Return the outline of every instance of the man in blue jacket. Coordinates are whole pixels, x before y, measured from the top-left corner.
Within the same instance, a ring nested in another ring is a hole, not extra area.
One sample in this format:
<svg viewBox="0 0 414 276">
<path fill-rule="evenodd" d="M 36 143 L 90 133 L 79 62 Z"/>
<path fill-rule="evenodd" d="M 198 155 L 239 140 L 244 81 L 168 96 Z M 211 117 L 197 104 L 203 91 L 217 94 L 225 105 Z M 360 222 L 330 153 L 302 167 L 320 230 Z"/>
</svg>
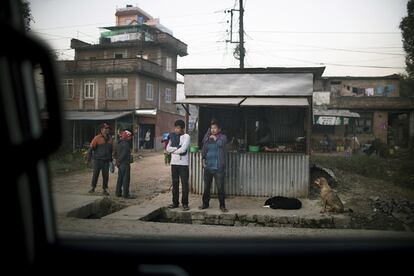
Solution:
<svg viewBox="0 0 414 276">
<path fill-rule="evenodd" d="M 201 209 L 205 209 L 209 207 L 211 184 L 214 177 L 218 190 L 220 209 L 223 212 L 228 212 L 225 205 L 224 182 L 225 174 L 226 158 L 227 154 L 226 150 L 227 138 L 221 131 L 220 127 L 217 121 L 213 121 L 211 124 L 209 136 L 205 136 L 203 140 L 202 157 L 204 172 L 204 189 L 202 206 L 198 207 Z"/>
</svg>

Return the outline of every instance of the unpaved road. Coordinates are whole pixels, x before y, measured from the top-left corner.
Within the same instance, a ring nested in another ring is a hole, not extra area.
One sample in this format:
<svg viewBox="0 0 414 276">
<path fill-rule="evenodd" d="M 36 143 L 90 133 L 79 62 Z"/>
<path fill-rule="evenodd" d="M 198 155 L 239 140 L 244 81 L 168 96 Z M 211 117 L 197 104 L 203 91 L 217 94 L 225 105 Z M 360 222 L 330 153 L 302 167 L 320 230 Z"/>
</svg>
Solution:
<svg viewBox="0 0 414 276">
<path fill-rule="evenodd" d="M 168 191 L 171 185 L 170 167 L 165 165 L 163 159 L 163 154 L 158 152 L 140 152 L 141 159 L 134 155 L 135 162 L 131 165 L 131 177 L 130 190 L 131 194 L 136 196 L 136 198 L 127 200 L 114 197 L 117 177 L 117 170 L 109 176 L 109 191 L 112 199 L 121 202 L 126 205 L 130 205 L 139 204 L 146 200 L 150 199 L 159 194 Z M 57 176 L 52 178 L 52 188 L 54 193 L 71 194 L 80 194 L 89 195 L 87 191 L 91 188 L 92 169 L 87 170 L 66 175 Z M 100 175 L 96 191 L 94 195 L 102 195 L 102 178 Z"/>
<path fill-rule="evenodd" d="M 409 187 L 397 185 L 379 179 L 369 178 L 359 175 L 339 170 L 335 170 L 335 174 L 339 180 L 337 187 L 335 187 L 339 196 L 345 204 L 345 208 L 350 208 L 354 211 L 350 215 L 352 218 L 352 228 L 374 229 L 408 231 L 414 231 L 414 220 L 409 218 L 407 223 L 403 223 L 395 219 L 392 214 L 387 214 L 380 211 L 375 206 L 376 202 L 371 198 L 378 198 L 385 201 L 390 200 L 414 202 L 414 187 Z M 141 152 L 142 158 L 140 159 L 136 157 L 134 162 L 131 167 L 131 182 L 130 191 L 136 198 L 127 200 L 115 197 L 114 195 L 117 176 L 117 171 L 110 175 L 109 187 L 111 199 L 125 206 L 141 204 L 155 197 L 161 193 L 169 192 L 171 184 L 170 167 L 163 164 L 163 153 L 147 152 Z M 92 174 L 92 169 L 60 176 L 58 176 L 52 179 L 54 193 L 65 194 L 88 195 Z M 94 195 L 102 195 L 102 178 L 99 178 L 97 190 Z M 410 216 L 414 210 L 408 210 L 405 214 L 397 213 L 396 215 Z M 319 196 L 312 195 L 310 199 L 315 199 Z"/>
</svg>

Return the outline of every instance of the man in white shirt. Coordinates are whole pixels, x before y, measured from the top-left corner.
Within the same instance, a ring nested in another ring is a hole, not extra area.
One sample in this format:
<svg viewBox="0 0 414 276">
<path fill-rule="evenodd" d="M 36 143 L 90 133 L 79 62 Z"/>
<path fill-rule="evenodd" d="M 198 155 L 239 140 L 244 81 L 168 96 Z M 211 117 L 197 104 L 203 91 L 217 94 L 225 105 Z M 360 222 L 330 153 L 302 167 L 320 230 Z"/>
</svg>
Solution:
<svg viewBox="0 0 414 276">
<path fill-rule="evenodd" d="M 189 187 L 189 156 L 188 151 L 190 144 L 190 136 L 185 133 L 185 124 L 183 120 L 177 120 L 174 125 L 174 133 L 170 133 L 170 140 L 167 146 L 167 152 L 171 153 L 171 162 L 172 184 L 173 188 L 172 193 L 172 204 L 167 207 L 172 208 L 179 208 L 179 179 L 181 179 L 182 191 L 182 202 L 183 211 L 188 211 L 189 209 L 188 203 Z"/>
</svg>

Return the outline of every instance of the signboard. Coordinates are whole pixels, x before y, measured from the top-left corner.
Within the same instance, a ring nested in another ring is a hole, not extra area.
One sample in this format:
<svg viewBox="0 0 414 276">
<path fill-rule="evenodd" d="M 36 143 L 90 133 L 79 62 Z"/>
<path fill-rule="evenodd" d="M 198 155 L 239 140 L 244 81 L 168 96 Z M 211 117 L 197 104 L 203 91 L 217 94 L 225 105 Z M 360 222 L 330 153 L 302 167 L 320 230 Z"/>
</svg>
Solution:
<svg viewBox="0 0 414 276">
<path fill-rule="evenodd" d="M 316 124 L 323 125 L 332 125 L 330 126 L 337 125 L 348 125 L 349 123 L 349 118 L 340 117 L 336 116 L 316 116 Z"/>
</svg>

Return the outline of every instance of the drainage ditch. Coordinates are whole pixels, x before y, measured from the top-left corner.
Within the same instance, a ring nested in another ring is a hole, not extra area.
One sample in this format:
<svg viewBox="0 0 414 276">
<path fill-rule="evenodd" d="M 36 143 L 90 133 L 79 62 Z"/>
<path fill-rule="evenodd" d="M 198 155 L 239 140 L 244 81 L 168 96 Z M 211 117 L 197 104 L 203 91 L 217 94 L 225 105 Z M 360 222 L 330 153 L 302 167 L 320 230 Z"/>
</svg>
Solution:
<svg viewBox="0 0 414 276">
<path fill-rule="evenodd" d="M 116 202 L 108 198 L 97 200 L 91 203 L 78 208 L 71 211 L 67 214 L 68 217 L 72 217 L 84 219 L 99 219 L 110 214 L 117 212 L 127 207 L 128 206 Z"/>
</svg>

